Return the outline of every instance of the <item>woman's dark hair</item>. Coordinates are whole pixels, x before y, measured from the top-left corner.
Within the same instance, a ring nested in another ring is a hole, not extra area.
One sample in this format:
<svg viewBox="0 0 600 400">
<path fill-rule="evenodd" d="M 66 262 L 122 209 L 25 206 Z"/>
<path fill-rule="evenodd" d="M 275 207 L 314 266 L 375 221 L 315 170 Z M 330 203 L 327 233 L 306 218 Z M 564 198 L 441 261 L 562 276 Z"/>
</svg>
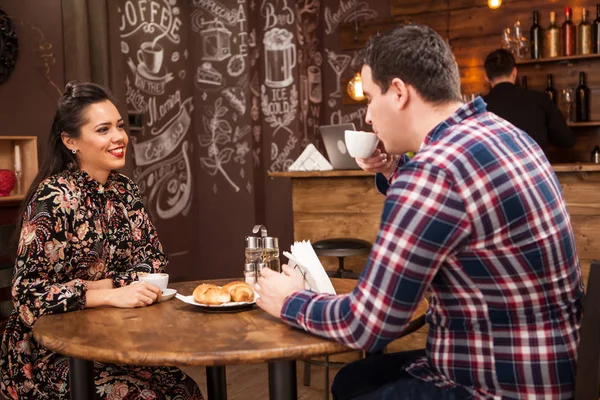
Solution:
<svg viewBox="0 0 600 400">
<path fill-rule="evenodd" d="M 382 93 L 386 93 L 394 78 L 399 78 L 416 89 L 419 94 L 425 101 L 436 104 L 461 100 L 459 68 L 449 46 L 437 32 L 429 27 L 417 24 L 405 23 L 388 32 L 376 35 L 371 38 L 364 49 L 359 52 L 353 62 L 353 67 L 357 70 L 367 64 L 372 70 L 373 81 L 380 86 Z"/>
<path fill-rule="evenodd" d="M 80 167 L 77 155 L 72 153 L 63 143 L 61 136 L 63 132 L 71 138 L 79 138 L 81 131 L 81 127 L 86 123 L 85 112 L 90 105 L 108 100 L 114 102 L 112 96 L 108 90 L 94 83 L 72 81 L 66 85 L 65 90 L 58 102 L 47 144 L 46 155 L 21 205 L 16 226 L 13 254 L 16 254 L 16 248 L 22 225 L 25 210 L 37 190 L 40 183 L 48 177 L 65 170 L 76 171 Z"/>
<path fill-rule="evenodd" d="M 484 64 L 484 68 L 487 76 L 489 80 L 493 80 L 499 77 L 509 76 L 512 72 L 515 67 L 515 59 L 512 53 L 505 49 L 497 49 L 488 55 L 485 60 Z"/>
</svg>

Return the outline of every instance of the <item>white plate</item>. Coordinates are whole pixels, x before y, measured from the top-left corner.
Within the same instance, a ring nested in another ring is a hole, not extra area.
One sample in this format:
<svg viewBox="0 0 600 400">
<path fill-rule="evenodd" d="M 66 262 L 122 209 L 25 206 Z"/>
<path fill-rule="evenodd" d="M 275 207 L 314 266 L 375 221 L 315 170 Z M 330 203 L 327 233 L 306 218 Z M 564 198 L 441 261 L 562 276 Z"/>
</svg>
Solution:
<svg viewBox="0 0 600 400">
<path fill-rule="evenodd" d="M 168 288 L 164 290 L 163 289 L 161 298 L 159 302 L 167 301 L 172 299 L 173 298 L 174 298 L 177 293 L 177 290 L 169 288 Z"/>
<path fill-rule="evenodd" d="M 259 296 L 255 291 L 255 300 L 251 302 L 230 302 L 219 305 L 209 305 L 196 302 L 193 295 L 185 296 L 180 294 L 176 294 L 176 298 L 188 304 L 196 306 L 206 311 L 223 312 L 235 311 L 252 308 L 256 302 L 256 300 Z"/>
</svg>

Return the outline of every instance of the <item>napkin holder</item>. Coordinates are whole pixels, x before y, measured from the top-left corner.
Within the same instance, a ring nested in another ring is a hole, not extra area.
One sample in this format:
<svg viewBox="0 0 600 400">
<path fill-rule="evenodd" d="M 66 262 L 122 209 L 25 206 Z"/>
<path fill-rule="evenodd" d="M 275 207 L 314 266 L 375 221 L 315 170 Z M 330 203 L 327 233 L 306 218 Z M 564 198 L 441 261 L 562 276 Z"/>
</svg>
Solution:
<svg viewBox="0 0 600 400">
<path fill-rule="evenodd" d="M 335 290 L 325 270 L 313 249 L 310 241 L 304 241 L 300 242 L 295 242 L 291 247 L 291 253 L 284 251 L 283 253 L 289 260 L 288 266 L 298 268 L 303 275 L 306 289 L 319 293 L 330 294 L 336 295 Z"/>
<path fill-rule="evenodd" d="M 333 170 L 333 167 L 327 160 L 316 148 L 313 144 L 308 144 L 308 145 L 298 158 L 292 164 L 288 169 L 288 171 L 324 171 Z"/>
</svg>

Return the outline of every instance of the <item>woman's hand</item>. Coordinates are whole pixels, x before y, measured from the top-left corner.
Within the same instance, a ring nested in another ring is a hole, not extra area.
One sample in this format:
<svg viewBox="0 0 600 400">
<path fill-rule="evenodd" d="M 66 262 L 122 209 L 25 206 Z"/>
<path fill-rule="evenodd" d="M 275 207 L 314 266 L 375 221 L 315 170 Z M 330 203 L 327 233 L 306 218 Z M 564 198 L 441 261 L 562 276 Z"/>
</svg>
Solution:
<svg viewBox="0 0 600 400">
<path fill-rule="evenodd" d="M 388 154 L 382 146 L 378 146 L 374 153 L 369 158 L 355 158 L 360 168 L 368 172 L 381 173 L 388 179 L 396 169 L 399 156 Z"/>
<path fill-rule="evenodd" d="M 280 274 L 267 268 L 261 269 L 261 275 L 255 288 L 260 297 L 257 300 L 257 305 L 270 314 L 278 318 L 280 317 L 281 310 L 286 299 L 290 295 L 304 289 L 304 279 L 301 273 L 297 270 L 284 264 L 282 267 L 282 273 Z"/>
<path fill-rule="evenodd" d="M 118 288 L 91 290 L 86 291 L 86 308 L 92 308 L 102 306 L 110 306 L 120 308 L 131 308 L 147 306 L 160 299 L 162 292 L 159 288 L 146 282 L 139 282 L 137 281 L 133 284 Z"/>
<path fill-rule="evenodd" d="M 131 308 L 147 306 L 159 299 L 163 292 L 157 286 L 144 282 L 140 282 L 123 287 L 109 290 L 107 301 L 108 305 L 120 308 Z"/>
</svg>

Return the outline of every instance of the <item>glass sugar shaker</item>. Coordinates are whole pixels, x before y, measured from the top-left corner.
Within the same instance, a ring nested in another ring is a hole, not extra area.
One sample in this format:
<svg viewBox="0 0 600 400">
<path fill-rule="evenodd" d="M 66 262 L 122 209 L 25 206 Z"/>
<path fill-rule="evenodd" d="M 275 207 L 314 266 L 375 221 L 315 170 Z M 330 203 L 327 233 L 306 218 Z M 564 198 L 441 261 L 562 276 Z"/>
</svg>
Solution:
<svg viewBox="0 0 600 400">
<path fill-rule="evenodd" d="M 279 253 L 278 238 L 268 236 L 267 229 L 264 225 L 254 225 L 252 232 L 257 234 L 260 230 L 262 249 L 262 260 L 266 265 L 269 268 L 277 272 L 281 272 L 280 262 L 279 257 Z"/>
<path fill-rule="evenodd" d="M 245 263 L 256 263 L 260 261 L 262 256 L 263 249 L 262 248 L 262 238 L 253 236 L 245 236 Z"/>
<path fill-rule="evenodd" d="M 245 263 L 244 268 L 244 274 L 245 282 L 250 285 L 253 286 L 255 285 L 257 277 L 256 266 L 256 264 L 252 263 Z"/>
<path fill-rule="evenodd" d="M 258 279 L 261 275 L 261 273 L 262 269 L 267 267 L 265 263 L 264 262 L 260 262 L 256 264 L 256 279 Z"/>
</svg>

